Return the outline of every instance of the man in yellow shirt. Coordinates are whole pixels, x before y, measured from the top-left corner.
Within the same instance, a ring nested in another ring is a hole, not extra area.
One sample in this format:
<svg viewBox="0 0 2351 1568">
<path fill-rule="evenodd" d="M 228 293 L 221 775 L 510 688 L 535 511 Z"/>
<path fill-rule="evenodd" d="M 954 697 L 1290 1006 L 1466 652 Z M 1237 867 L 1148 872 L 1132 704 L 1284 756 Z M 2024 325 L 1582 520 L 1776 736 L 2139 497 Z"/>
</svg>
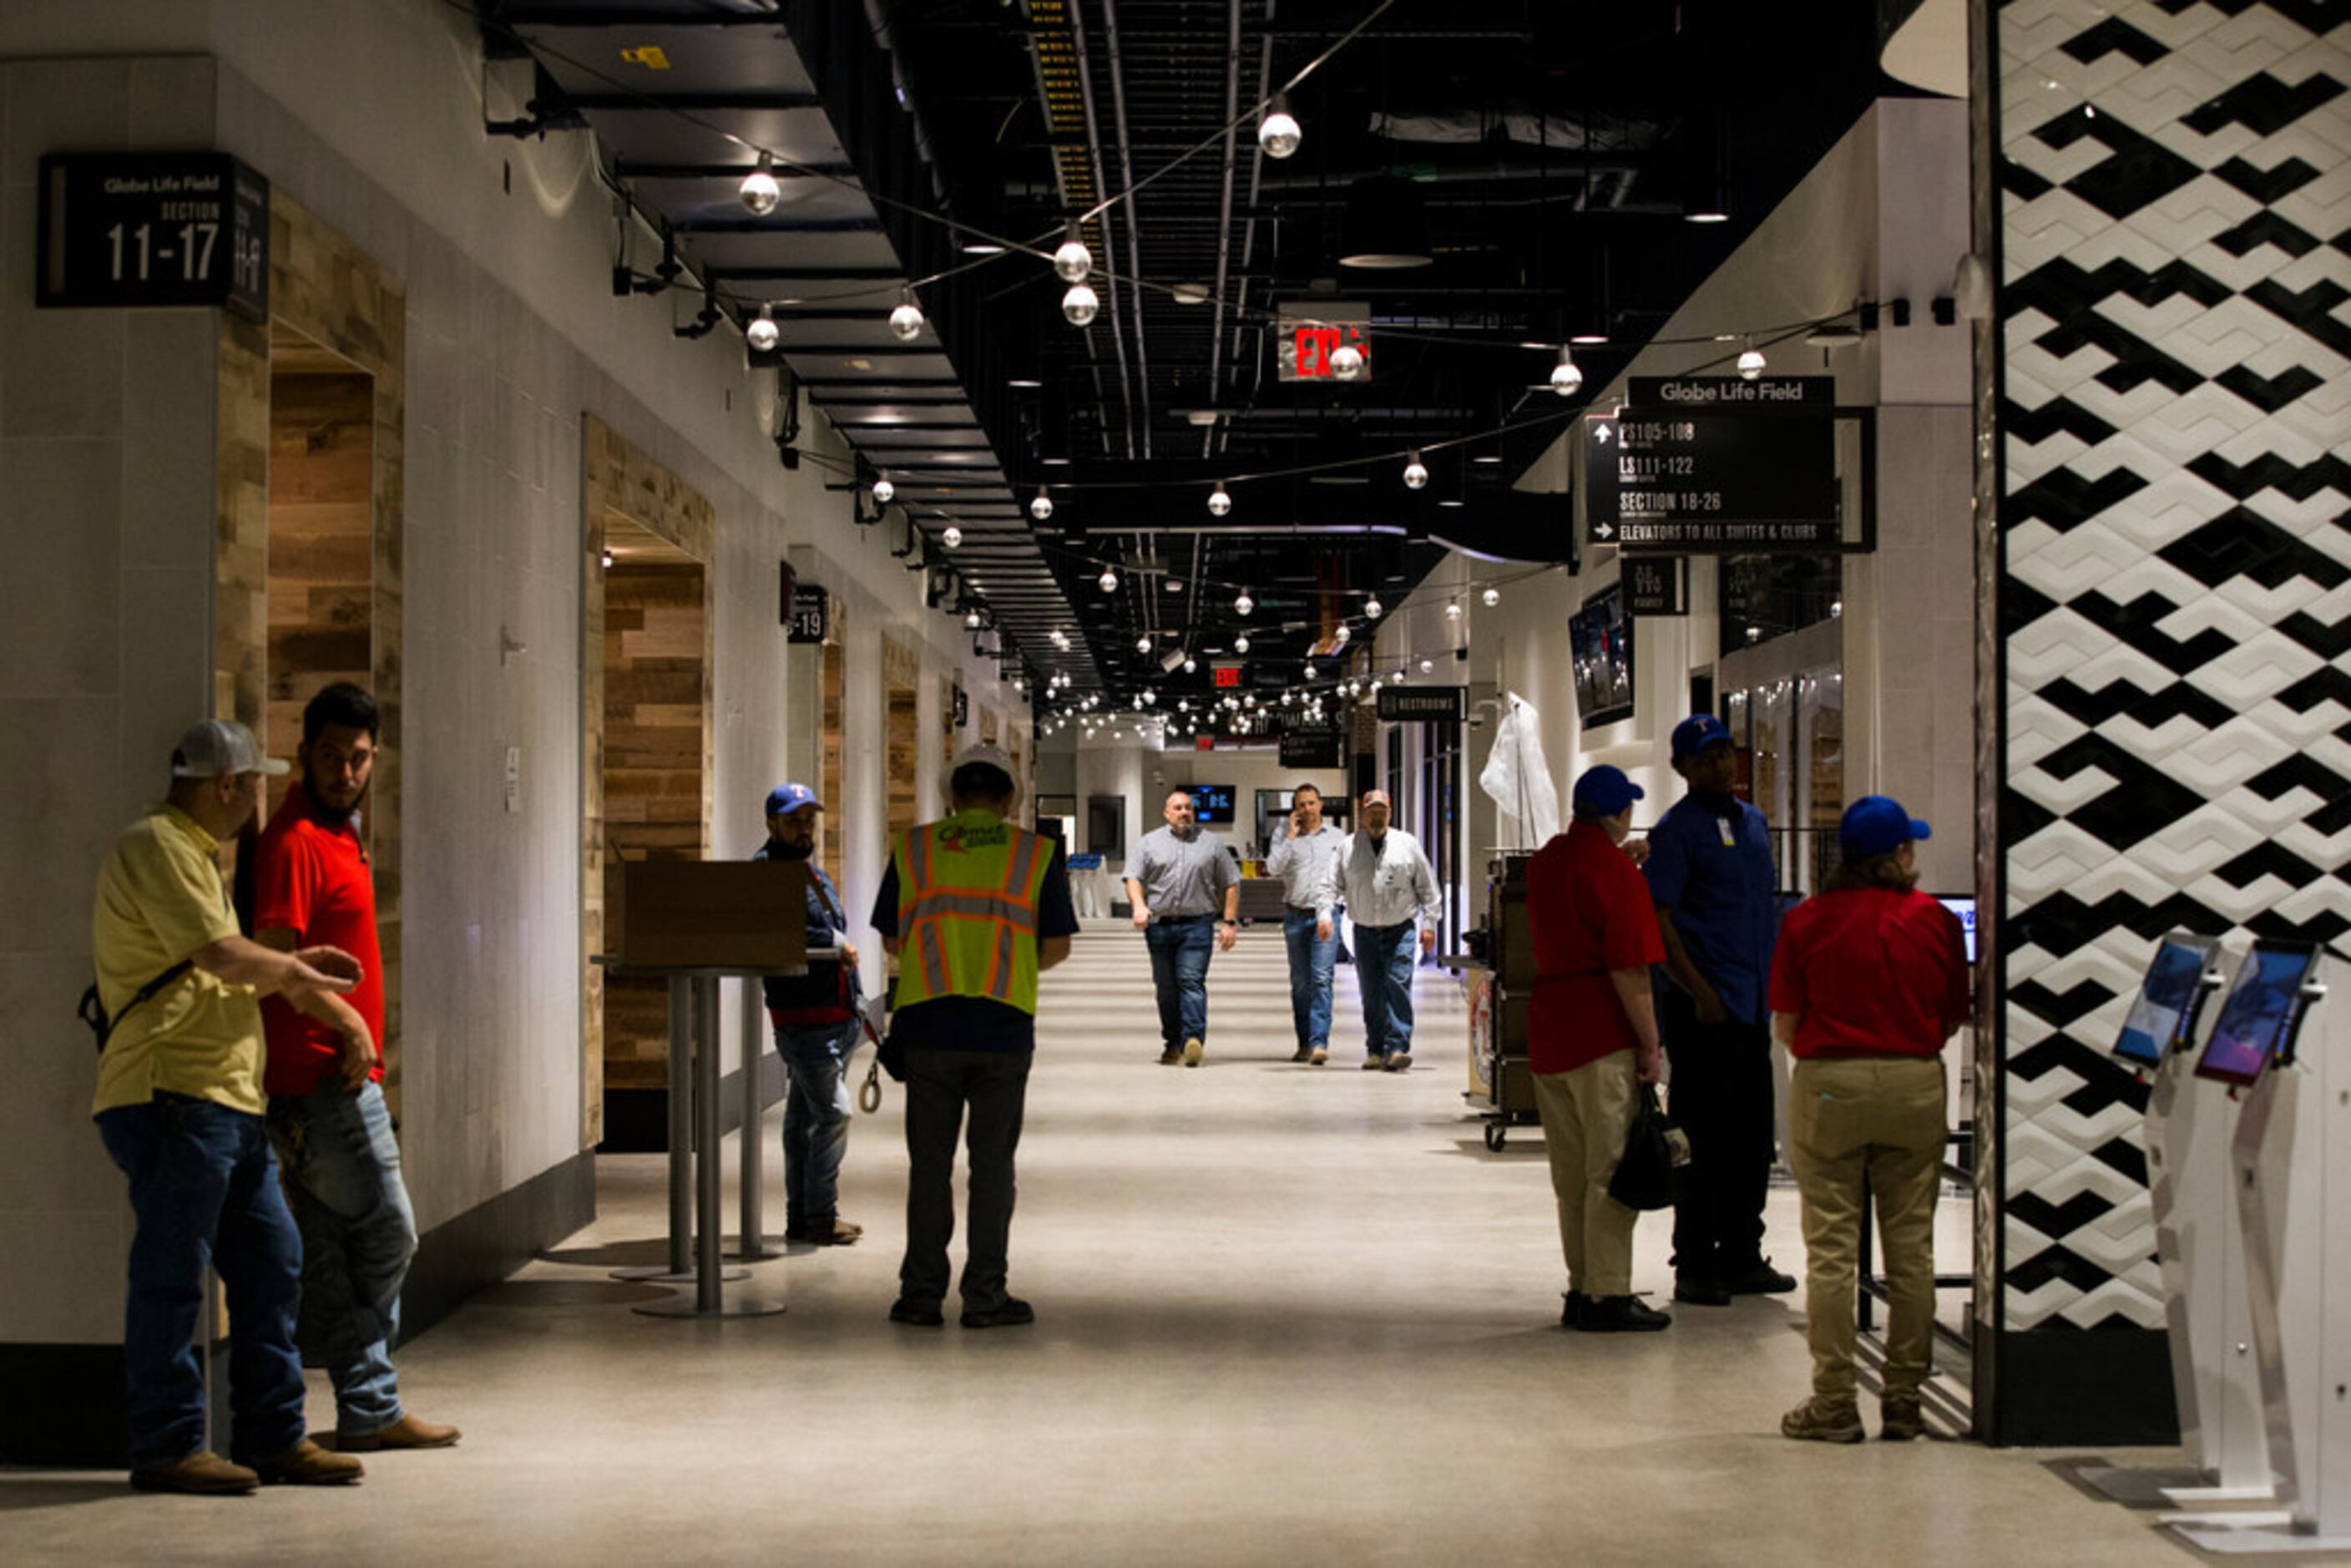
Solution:
<svg viewBox="0 0 2351 1568">
<path fill-rule="evenodd" d="M 263 995 L 279 995 L 305 1012 L 349 1029 L 357 1018 L 340 998 L 360 977 L 358 962 L 336 947 L 276 953 L 241 936 L 214 856 L 257 810 L 264 773 L 284 773 L 241 724 L 208 719 L 187 729 L 173 750 L 170 795 L 120 834 L 99 876 L 91 934 L 99 1002 L 111 1022 L 103 1047 L 92 1111 L 109 1154 L 127 1176 L 135 1217 L 124 1337 L 132 1486 L 148 1491 L 249 1493 L 263 1480 L 317 1485 L 357 1481 L 360 1461 L 322 1448 L 305 1438 L 303 1377 L 294 1336 L 302 1254 L 265 1129 Z M 225 1286 L 232 1340 L 233 1462 L 204 1448 L 204 1385 L 193 1339 L 207 1263 L 217 1269 Z"/>
</svg>

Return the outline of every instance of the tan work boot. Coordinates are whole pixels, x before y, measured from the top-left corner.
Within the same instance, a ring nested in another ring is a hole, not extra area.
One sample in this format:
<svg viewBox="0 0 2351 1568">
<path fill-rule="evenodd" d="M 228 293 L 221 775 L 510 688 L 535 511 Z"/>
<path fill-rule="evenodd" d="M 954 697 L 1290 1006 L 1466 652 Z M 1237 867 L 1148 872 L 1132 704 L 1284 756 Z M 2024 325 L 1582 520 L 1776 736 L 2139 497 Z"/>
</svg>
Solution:
<svg viewBox="0 0 2351 1568">
<path fill-rule="evenodd" d="M 363 1476 L 365 1468 L 358 1459 L 325 1448 L 307 1437 L 281 1453 L 256 1460 L 251 1468 L 264 1484 L 341 1485 L 357 1483 Z"/>
<path fill-rule="evenodd" d="M 864 1234 L 861 1226 L 836 1218 L 829 1220 L 816 1220 L 808 1223 L 802 1239 L 814 1246 L 844 1246 L 855 1243 Z"/>
<path fill-rule="evenodd" d="M 209 1450 L 200 1450 L 173 1462 L 132 1469 L 129 1482 L 135 1490 L 203 1495 L 245 1495 L 256 1491 L 261 1480 L 256 1471 L 232 1462 Z"/>
<path fill-rule="evenodd" d="M 1784 1437 L 1846 1444 L 1863 1443 L 1866 1436 L 1856 1406 L 1852 1404 L 1835 1404 L 1815 1396 L 1786 1413 L 1780 1426 Z"/>
<path fill-rule="evenodd" d="M 371 1452 L 389 1449 L 436 1448 L 455 1446 L 462 1433 L 455 1426 L 426 1422 L 405 1413 L 398 1421 L 371 1434 L 337 1437 L 336 1448 L 341 1453 Z"/>
<path fill-rule="evenodd" d="M 1184 1043 L 1182 1056 L 1183 1064 L 1187 1068 L 1196 1068 L 1200 1066 L 1204 1052 L 1204 1042 L 1197 1037 L 1188 1037 Z"/>
</svg>

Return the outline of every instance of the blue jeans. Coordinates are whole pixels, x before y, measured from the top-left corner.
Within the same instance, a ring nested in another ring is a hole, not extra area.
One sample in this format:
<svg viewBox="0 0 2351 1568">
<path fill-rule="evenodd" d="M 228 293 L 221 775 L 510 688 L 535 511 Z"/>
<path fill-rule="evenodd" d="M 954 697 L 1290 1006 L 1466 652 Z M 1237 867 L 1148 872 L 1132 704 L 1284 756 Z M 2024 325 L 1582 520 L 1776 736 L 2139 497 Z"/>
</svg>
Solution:
<svg viewBox="0 0 2351 1568">
<path fill-rule="evenodd" d="M 1290 909 L 1284 915 L 1283 930 L 1287 948 L 1293 1023 L 1297 1043 L 1301 1047 L 1326 1048 L 1332 1015 L 1332 981 L 1337 945 L 1334 922 L 1332 936 L 1318 937 L 1316 915 Z"/>
<path fill-rule="evenodd" d="M 287 1199 L 303 1241 L 302 1291 L 297 1337 L 306 1364 L 325 1367 L 336 1394 L 338 1437 L 368 1437 L 399 1421 L 403 1414 L 390 1352 L 398 1336 L 401 1292 L 418 1243 L 415 1220 L 402 1175 L 400 1149 L 381 1086 L 370 1082 L 356 1096 L 333 1089 L 301 1096 L 272 1097 L 267 1131 L 285 1171 Z"/>
<path fill-rule="evenodd" d="M 230 1372 L 234 1425 L 230 1452 L 241 1459 L 268 1458 L 290 1448 L 305 1437 L 303 1377 L 294 1338 L 302 1253 L 260 1117 L 204 1101 L 160 1093 L 147 1103 L 112 1108 L 95 1118 L 107 1152 L 129 1179 L 135 1229 L 129 1261 L 124 1343 L 131 1468 L 176 1462 L 205 1447 L 204 1376 L 193 1341 L 203 1300 L 203 1269 L 214 1265 L 225 1285 L 231 1335 Z"/>
<path fill-rule="evenodd" d="M 776 1047 L 788 1076 L 782 1136 L 788 1229 L 799 1230 L 810 1223 L 828 1223 L 838 1218 L 838 1175 L 847 1145 L 853 1106 L 844 1067 L 859 1039 L 860 1025 L 853 1019 L 837 1023 L 777 1027 Z"/>
<path fill-rule="evenodd" d="M 1145 928 L 1164 1046 L 1179 1049 L 1186 1039 L 1206 1039 L 1206 977 L 1213 950 L 1216 925 L 1208 919 L 1196 919 L 1173 925 L 1155 920 Z"/>
<path fill-rule="evenodd" d="M 1410 1051 L 1414 1016 L 1411 994 L 1417 926 L 1410 921 L 1389 927 L 1354 926 L 1355 962 L 1364 1016 L 1367 1053 L 1377 1057 Z"/>
</svg>

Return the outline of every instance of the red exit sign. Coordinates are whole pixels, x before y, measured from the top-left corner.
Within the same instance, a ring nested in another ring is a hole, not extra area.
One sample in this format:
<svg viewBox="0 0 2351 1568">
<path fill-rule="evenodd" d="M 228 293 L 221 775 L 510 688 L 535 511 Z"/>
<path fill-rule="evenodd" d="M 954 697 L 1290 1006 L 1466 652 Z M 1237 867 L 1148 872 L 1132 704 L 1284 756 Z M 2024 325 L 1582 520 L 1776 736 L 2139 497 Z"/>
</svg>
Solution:
<svg viewBox="0 0 2351 1568">
<path fill-rule="evenodd" d="M 1215 747 L 1215 738 L 1212 735 L 1203 734 L 1196 737 L 1195 740 L 1196 749 L 1202 751 L 1212 751 Z"/>
<path fill-rule="evenodd" d="M 1243 683 L 1243 671 L 1240 665 L 1228 664 L 1215 666 L 1212 671 L 1214 687 L 1218 688 L 1238 688 Z"/>
<path fill-rule="evenodd" d="M 1295 373 L 1296 379 L 1340 379 L 1332 359 L 1343 344 L 1352 347 L 1363 357 L 1356 376 L 1348 379 L 1368 379 L 1362 373 L 1369 369 L 1369 346 L 1359 330 L 1353 327 L 1317 326 L 1297 328 L 1293 337 Z"/>
</svg>

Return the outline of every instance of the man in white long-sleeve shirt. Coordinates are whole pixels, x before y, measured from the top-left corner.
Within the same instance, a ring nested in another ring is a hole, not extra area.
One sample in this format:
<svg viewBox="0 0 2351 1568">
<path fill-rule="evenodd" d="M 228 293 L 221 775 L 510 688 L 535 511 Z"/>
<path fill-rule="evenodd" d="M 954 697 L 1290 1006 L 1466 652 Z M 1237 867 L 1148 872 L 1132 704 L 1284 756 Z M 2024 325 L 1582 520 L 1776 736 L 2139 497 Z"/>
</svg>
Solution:
<svg viewBox="0 0 2351 1568">
<path fill-rule="evenodd" d="M 1326 1064 L 1336 940 L 1332 912 L 1321 903 L 1347 835 L 1322 817 L 1322 798 L 1315 785 L 1305 781 L 1293 789 L 1290 814 L 1278 824 L 1265 870 L 1284 883 L 1284 928 L 1297 1048 L 1292 1061 L 1317 1066 Z"/>
<path fill-rule="evenodd" d="M 1433 952 L 1442 905 L 1430 863 L 1414 835 L 1391 826 L 1392 808 L 1386 792 L 1374 789 L 1362 797 L 1360 830 L 1348 839 L 1318 905 L 1318 915 L 1327 919 L 1334 904 L 1343 902 L 1354 925 L 1354 955 L 1365 1020 L 1366 1054 L 1363 1069 L 1398 1071 L 1409 1069 L 1413 1013 L 1411 992 L 1416 930 L 1419 954 Z"/>
</svg>

